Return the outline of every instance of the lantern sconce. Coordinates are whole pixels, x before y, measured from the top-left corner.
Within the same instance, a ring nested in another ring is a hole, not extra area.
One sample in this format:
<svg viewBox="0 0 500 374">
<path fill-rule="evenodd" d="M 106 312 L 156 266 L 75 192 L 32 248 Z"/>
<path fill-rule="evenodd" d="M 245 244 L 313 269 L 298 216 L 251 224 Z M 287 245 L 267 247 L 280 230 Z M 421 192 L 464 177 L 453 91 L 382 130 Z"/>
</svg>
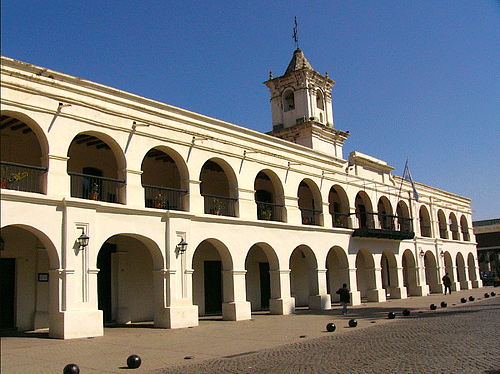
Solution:
<svg viewBox="0 0 500 374">
<path fill-rule="evenodd" d="M 444 251 L 441 250 L 440 255 L 443 259 L 445 255 Z"/>
<path fill-rule="evenodd" d="M 421 249 L 419 253 L 420 257 L 423 258 L 425 254 L 423 250 Z"/>
<path fill-rule="evenodd" d="M 85 232 L 82 232 L 82 233 L 78 239 L 78 243 L 81 250 L 83 250 L 88 246 L 89 240 L 89 236 L 86 235 Z"/>
<path fill-rule="evenodd" d="M 186 252 L 188 244 L 184 239 L 185 238 L 181 238 L 181 240 L 177 245 L 176 247 L 179 253 L 183 253 Z"/>
</svg>

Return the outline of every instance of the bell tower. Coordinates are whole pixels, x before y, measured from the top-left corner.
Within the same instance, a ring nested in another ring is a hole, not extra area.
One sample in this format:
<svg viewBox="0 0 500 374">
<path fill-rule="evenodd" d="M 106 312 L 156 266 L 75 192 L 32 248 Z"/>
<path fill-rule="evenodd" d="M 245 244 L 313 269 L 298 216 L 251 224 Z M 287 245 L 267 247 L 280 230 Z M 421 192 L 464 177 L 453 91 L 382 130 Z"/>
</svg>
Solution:
<svg viewBox="0 0 500 374">
<path fill-rule="evenodd" d="M 272 131 L 268 134 L 284 139 L 315 149 L 325 152 L 332 153 L 337 157 L 342 158 L 342 148 L 344 140 L 350 135 L 345 132 L 334 129 L 331 91 L 335 82 L 326 75 L 322 75 L 313 69 L 301 49 L 297 48 L 283 76 L 274 78 L 270 72 L 270 79 L 263 83 L 270 89 L 272 117 Z"/>
<path fill-rule="evenodd" d="M 293 56 L 283 76 L 275 78 L 271 75 L 269 80 L 264 82 L 271 92 L 272 119 L 273 131 L 291 127 L 298 124 L 313 120 L 325 126 L 333 128 L 333 116 L 331 91 L 335 82 L 327 76 L 324 76 L 314 70 L 306 58 L 302 50 L 297 48 L 294 52 Z"/>
</svg>

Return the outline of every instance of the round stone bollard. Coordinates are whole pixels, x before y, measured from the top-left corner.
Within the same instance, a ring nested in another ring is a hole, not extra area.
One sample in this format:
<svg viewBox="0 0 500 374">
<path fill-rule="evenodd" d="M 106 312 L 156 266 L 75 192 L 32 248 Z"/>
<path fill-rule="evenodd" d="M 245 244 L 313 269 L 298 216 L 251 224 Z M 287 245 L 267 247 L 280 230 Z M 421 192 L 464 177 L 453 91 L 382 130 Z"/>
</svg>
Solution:
<svg viewBox="0 0 500 374">
<path fill-rule="evenodd" d="M 468 300 L 464 297 L 461 298 L 461 303 L 466 303 L 467 301 Z"/>
<path fill-rule="evenodd" d="M 388 317 L 389 319 L 393 319 L 397 316 L 396 315 L 395 313 L 391 311 L 391 312 L 388 313 Z"/>
<path fill-rule="evenodd" d="M 357 326 L 357 321 L 356 319 L 352 319 L 350 320 L 349 321 L 349 327 L 353 328 Z"/>
<path fill-rule="evenodd" d="M 441 307 L 443 308 L 447 307 L 447 303 L 443 301 L 442 303 L 441 301 Z"/>
<path fill-rule="evenodd" d="M 471 302 L 475 300 L 476 299 L 472 296 L 470 296 L 469 298 L 469 302 L 470 300 Z"/>
<path fill-rule="evenodd" d="M 431 304 L 430 307 L 431 310 L 436 310 L 436 308 L 437 308 L 435 304 Z"/>
<path fill-rule="evenodd" d="M 127 359 L 127 366 L 132 369 L 135 369 L 140 367 L 141 363 L 141 359 L 138 355 L 132 354 L 134 355 L 130 355 Z"/>
<path fill-rule="evenodd" d="M 326 326 L 327 331 L 330 332 L 334 332 L 336 329 L 336 325 L 333 323 L 328 323 Z"/>
<path fill-rule="evenodd" d="M 403 313 L 403 316 L 409 316 L 410 314 L 410 310 L 406 309 L 404 309 L 402 313 Z"/>
<path fill-rule="evenodd" d="M 491 296 L 487 293 L 485 293 L 484 296 L 485 298 L 489 298 Z"/>
<path fill-rule="evenodd" d="M 80 372 L 79 367 L 75 364 L 69 364 L 65 366 L 63 370 L 63 374 L 79 374 Z"/>
<path fill-rule="evenodd" d="M 493 290 L 491 293 L 492 298 L 493 297 L 497 295 L 496 294 Z"/>
</svg>

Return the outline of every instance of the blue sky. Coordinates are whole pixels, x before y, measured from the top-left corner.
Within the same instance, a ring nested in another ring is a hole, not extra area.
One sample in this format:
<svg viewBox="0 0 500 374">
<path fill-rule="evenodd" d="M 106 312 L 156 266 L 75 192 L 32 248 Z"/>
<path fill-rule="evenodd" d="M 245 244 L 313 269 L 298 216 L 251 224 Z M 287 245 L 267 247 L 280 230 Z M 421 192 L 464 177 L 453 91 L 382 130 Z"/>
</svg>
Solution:
<svg viewBox="0 0 500 374">
<path fill-rule="evenodd" d="M 337 83 L 333 89 L 334 126 L 351 134 L 344 147 L 344 158 L 356 150 L 381 159 L 396 167 L 394 174 L 402 175 L 407 156 L 414 180 L 472 199 L 473 220 L 500 218 L 500 0 L 478 0 L 362 1 L 358 0 L 302 1 L 163 1 L 148 0 L 124 1 L 38 1 L 2 0 L 1 25 L 1 41 L 2 55 L 73 75 L 263 132 L 271 131 L 271 114 L 268 89 L 262 84 L 272 70 L 275 77 L 284 73 L 295 48 L 293 37 L 294 16 L 297 16 L 299 45 L 314 69 L 323 74 L 327 71 Z"/>
</svg>

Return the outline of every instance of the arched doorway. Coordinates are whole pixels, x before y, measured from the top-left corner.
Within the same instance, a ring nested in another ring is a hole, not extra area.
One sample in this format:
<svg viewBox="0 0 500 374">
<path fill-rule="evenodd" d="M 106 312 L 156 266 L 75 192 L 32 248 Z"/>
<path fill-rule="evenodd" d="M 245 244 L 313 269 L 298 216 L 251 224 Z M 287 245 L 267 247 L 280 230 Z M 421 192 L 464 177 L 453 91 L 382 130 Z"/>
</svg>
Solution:
<svg viewBox="0 0 500 374">
<path fill-rule="evenodd" d="M 394 253 L 390 250 L 387 249 L 382 253 L 381 260 L 382 286 L 386 292 L 386 297 L 393 298 L 400 298 L 401 294 L 398 286 L 399 282 L 398 280 L 397 263 Z"/>
<path fill-rule="evenodd" d="M 275 173 L 269 170 L 263 170 L 258 173 L 254 181 L 255 199 L 257 207 L 257 219 L 261 220 L 285 222 L 284 199 L 284 195 L 283 188 L 279 179 Z"/>
<path fill-rule="evenodd" d="M 319 294 L 318 286 L 317 263 L 316 258 L 312 250 L 308 246 L 302 245 L 296 248 L 295 248 L 291 255 L 289 264 L 290 270 L 291 296 L 295 298 L 296 306 L 302 307 L 306 306 L 310 306 L 310 297 Z"/>
<path fill-rule="evenodd" d="M 307 225 L 323 226 L 322 203 L 321 196 L 318 188 L 312 180 L 306 179 L 301 181 L 297 192 L 298 203 L 301 214 L 302 224 Z"/>
<path fill-rule="evenodd" d="M 460 285 L 460 289 L 464 290 L 470 288 L 469 285 L 469 281 L 467 275 L 467 271 L 465 261 L 463 255 L 459 252 L 456 257 L 457 279 L 457 281 Z"/>
<path fill-rule="evenodd" d="M 144 242 L 144 238 L 137 236 L 125 234 L 111 236 L 101 247 L 96 260 L 96 266 L 99 271 L 97 275 L 98 301 L 98 309 L 103 311 L 104 323 L 127 324 L 137 322 L 153 322 L 155 310 L 154 277 L 153 271 L 155 267 L 154 260 L 149 248 Z"/>
<path fill-rule="evenodd" d="M 341 247 L 336 246 L 332 247 L 328 253 L 326 261 L 327 275 L 327 291 L 331 296 L 332 302 L 339 302 L 339 295 L 336 294 L 336 291 L 341 288 L 343 283 L 350 284 L 349 273 L 349 267 L 348 260 L 347 256 L 345 252 Z"/>
<path fill-rule="evenodd" d="M 376 289 L 375 270 L 375 266 L 373 256 L 368 249 L 362 249 L 358 251 L 356 258 L 356 269 L 357 287 L 360 294 L 362 300 L 371 301 L 369 298 L 369 291 Z"/>
<path fill-rule="evenodd" d="M 49 269 L 57 269 L 59 260 L 54 245 L 43 233 L 32 227 L 21 225 L 13 225 L 1 228 L 1 236 L 4 247 L 1 254 L 0 263 L 0 298 L 1 302 L 0 315 L 0 330 L 8 329 L 23 331 L 51 328 L 50 314 L 57 309 L 58 300 L 57 295 L 57 280 Z"/>
<path fill-rule="evenodd" d="M 233 269 L 232 261 L 227 247 L 219 241 L 214 239 L 207 239 L 200 243 L 197 247 L 194 253 L 192 262 L 194 271 L 193 276 L 193 303 L 198 306 L 199 316 L 215 315 L 217 316 L 222 315 L 223 310 L 224 294 L 225 286 L 227 294 L 233 293 L 228 289 L 232 286 L 224 282 L 223 272 L 228 272 Z"/>
<path fill-rule="evenodd" d="M 257 311 L 261 310 L 268 311 L 270 308 L 270 301 L 272 297 L 271 293 L 272 287 L 272 281 L 270 271 L 278 269 L 277 258 L 273 249 L 268 244 L 260 243 L 252 246 L 247 255 L 245 262 L 246 276 L 245 274 L 247 299 L 251 304 L 251 311 Z"/>
<path fill-rule="evenodd" d="M 427 251 L 424 256 L 425 275 L 426 279 L 426 283 L 429 287 L 430 293 L 442 293 L 443 291 L 441 287 L 438 275 L 438 271 L 436 259 L 431 251 Z"/>
<path fill-rule="evenodd" d="M 416 266 L 416 261 L 412 251 L 410 249 L 406 249 L 403 253 L 402 261 L 403 273 L 403 284 L 407 290 L 407 294 L 411 296 L 421 296 L 417 290 L 418 282 L 418 270 Z"/>
</svg>

